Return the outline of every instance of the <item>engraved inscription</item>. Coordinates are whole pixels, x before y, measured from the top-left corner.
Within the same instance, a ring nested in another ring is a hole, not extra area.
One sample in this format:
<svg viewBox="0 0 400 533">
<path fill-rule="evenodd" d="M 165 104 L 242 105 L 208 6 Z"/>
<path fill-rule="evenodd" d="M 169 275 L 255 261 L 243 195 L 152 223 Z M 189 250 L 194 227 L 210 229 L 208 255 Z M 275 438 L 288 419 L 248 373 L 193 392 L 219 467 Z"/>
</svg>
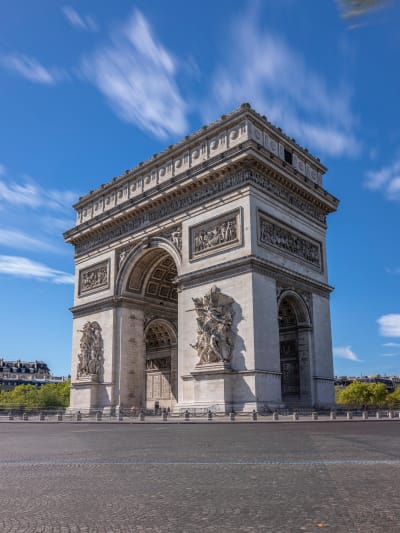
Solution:
<svg viewBox="0 0 400 533">
<path fill-rule="evenodd" d="M 271 245 L 287 252 L 302 260 L 307 262 L 320 269 L 322 264 L 321 257 L 321 244 L 317 243 L 305 238 L 283 226 L 277 224 L 274 220 L 259 214 L 259 240 L 261 244 Z"/>
<path fill-rule="evenodd" d="M 79 293 L 80 295 L 94 290 L 98 290 L 103 288 L 107 288 L 109 284 L 109 262 L 108 260 L 85 269 L 81 270 L 79 276 Z"/>
<path fill-rule="evenodd" d="M 191 258 L 206 254 L 211 253 L 222 248 L 230 247 L 241 243 L 240 212 L 241 211 L 237 210 L 224 216 L 212 220 L 205 224 L 198 225 L 190 228 L 191 252 Z"/>
</svg>

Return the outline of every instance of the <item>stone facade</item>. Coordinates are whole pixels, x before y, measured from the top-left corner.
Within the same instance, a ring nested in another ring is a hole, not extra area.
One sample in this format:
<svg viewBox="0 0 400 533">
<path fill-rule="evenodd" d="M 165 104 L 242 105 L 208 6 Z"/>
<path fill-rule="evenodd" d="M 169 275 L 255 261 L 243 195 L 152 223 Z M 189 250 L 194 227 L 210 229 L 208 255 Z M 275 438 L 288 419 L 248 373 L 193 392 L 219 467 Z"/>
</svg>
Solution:
<svg viewBox="0 0 400 533">
<path fill-rule="evenodd" d="M 260 409 L 282 406 L 331 406 L 334 401 L 329 295 L 332 289 L 328 284 L 326 264 L 326 216 L 337 209 L 338 201 L 322 187 L 322 176 L 327 170 L 320 162 L 244 103 L 240 108 L 81 198 L 75 207 L 77 214 L 77 225 L 65 234 L 65 240 L 75 246 L 76 282 L 74 305 L 71 408 L 104 410 L 168 408 L 174 410 L 209 408 L 222 411 Z"/>
</svg>

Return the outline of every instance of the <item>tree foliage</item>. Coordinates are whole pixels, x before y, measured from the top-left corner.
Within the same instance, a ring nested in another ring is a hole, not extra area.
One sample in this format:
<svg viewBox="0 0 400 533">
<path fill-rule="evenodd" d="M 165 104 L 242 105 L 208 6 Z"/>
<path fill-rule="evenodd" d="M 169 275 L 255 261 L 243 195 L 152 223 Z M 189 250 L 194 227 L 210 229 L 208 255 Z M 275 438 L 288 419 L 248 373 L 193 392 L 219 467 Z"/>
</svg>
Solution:
<svg viewBox="0 0 400 533">
<path fill-rule="evenodd" d="M 16 386 L 12 391 L 0 391 L 0 408 L 21 409 L 27 410 L 41 408 L 63 408 L 68 407 L 69 401 L 70 381 L 66 381 L 59 383 L 51 383 L 45 384 L 40 387 L 36 387 L 32 384 L 20 385 Z"/>
<path fill-rule="evenodd" d="M 388 395 L 386 386 L 382 383 L 368 383 L 357 381 L 353 381 L 350 385 L 343 389 L 338 391 L 336 400 L 339 405 L 364 408 L 371 406 L 372 407 L 382 407 L 386 405 Z"/>
</svg>

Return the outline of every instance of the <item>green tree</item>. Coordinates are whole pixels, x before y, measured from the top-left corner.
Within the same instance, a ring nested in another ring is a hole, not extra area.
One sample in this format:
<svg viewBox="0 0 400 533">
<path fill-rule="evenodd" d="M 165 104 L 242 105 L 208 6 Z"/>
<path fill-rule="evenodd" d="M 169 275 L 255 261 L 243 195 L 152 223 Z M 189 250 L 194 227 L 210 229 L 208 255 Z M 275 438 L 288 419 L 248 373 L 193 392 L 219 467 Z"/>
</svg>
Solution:
<svg viewBox="0 0 400 533">
<path fill-rule="evenodd" d="M 31 384 L 16 386 L 12 391 L 0 391 L 0 406 L 4 408 L 29 410 L 36 408 L 68 407 L 69 403 L 70 380 L 59 383 L 51 383 L 45 384 L 40 387 L 36 387 Z"/>
<path fill-rule="evenodd" d="M 386 386 L 382 383 L 368 383 L 356 381 L 353 381 L 350 385 L 338 392 L 336 401 L 340 405 L 352 407 L 360 407 L 365 408 L 368 406 L 377 406 L 379 407 L 385 405 L 387 394 Z"/>
<path fill-rule="evenodd" d="M 395 408 L 400 407 L 400 387 L 397 387 L 393 393 L 387 395 L 387 406 L 391 408 Z"/>
</svg>

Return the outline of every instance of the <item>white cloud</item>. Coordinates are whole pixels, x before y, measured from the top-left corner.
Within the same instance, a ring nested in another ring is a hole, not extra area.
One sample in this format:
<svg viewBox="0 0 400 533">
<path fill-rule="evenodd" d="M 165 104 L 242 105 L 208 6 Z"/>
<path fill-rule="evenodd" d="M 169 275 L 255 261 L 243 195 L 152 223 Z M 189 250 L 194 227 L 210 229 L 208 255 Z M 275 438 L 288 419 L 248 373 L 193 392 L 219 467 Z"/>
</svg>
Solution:
<svg viewBox="0 0 400 533">
<path fill-rule="evenodd" d="M 352 351 L 351 346 L 346 346 L 344 347 L 334 347 L 333 350 L 333 354 L 335 357 L 342 358 L 352 361 L 356 362 L 360 362 L 361 361 L 356 354 Z"/>
<path fill-rule="evenodd" d="M 46 190 L 39 186 L 32 178 L 25 176 L 25 183 L 10 182 L 0 178 L 0 208 L 3 202 L 16 206 L 23 206 L 33 208 L 37 208 L 41 207 L 58 210 L 63 209 L 69 209 L 73 203 L 77 200 L 78 194 L 72 191 Z"/>
<path fill-rule="evenodd" d="M 380 169 L 368 172 L 366 175 L 367 179 L 365 183 L 366 187 L 374 191 L 380 191 L 390 200 L 400 200 L 400 156 L 398 156 L 391 164 Z"/>
<path fill-rule="evenodd" d="M 37 83 L 48 85 L 54 85 L 58 82 L 68 77 L 67 76 L 66 72 L 61 69 L 55 68 L 47 68 L 40 64 L 35 58 L 20 54 L 14 53 L 16 54 L 8 54 L 0 57 L 0 64 L 18 74 L 28 80 Z"/>
<path fill-rule="evenodd" d="M 0 229 L 0 245 L 6 246 L 19 249 L 23 249 L 38 250 L 36 249 L 54 251 L 57 249 L 49 244 L 41 240 L 31 237 L 25 233 L 15 230 Z"/>
<path fill-rule="evenodd" d="M 384 315 L 380 317 L 377 321 L 379 327 L 379 331 L 380 335 L 387 337 L 400 337 L 400 314 L 387 314 L 389 315 Z"/>
<path fill-rule="evenodd" d="M 98 26 L 95 20 L 91 16 L 85 15 L 87 16 L 82 16 L 74 9 L 70 6 L 66 5 L 62 7 L 62 11 L 65 17 L 70 24 L 75 28 L 87 31 L 98 31 Z"/>
<path fill-rule="evenodd" d="M 227 47 L 223 66 L 219 68 L 214 79 L 213 90 L 216 107 L 223 105 L 225 111 L 244 101 L 249 101 L 259 111 L 267 115 L 270 121 L 277 124 L 289 135 L 297 138 L 300 142 L 316 149 L 321 153 L 337 156 L 345 154 L 351 155 L 358 152 L 360 147 L 353 131 L 355 120 L 351 107 L 350 92 L 347 88 L 330 84 L 318 73 L 307 66 L 302 56 L 286 44 L 284 40 L 270 32 L 258 28 L 256 14 L 250 13 L 238 20 L 232 31 L 232 35 Z"/>
<path fill-rule="evenodd" d="M 187 130 L 186 105 L 175 82 L 177 66 L 173 57 L 155 37 L 149 24 L 145 18 L 139 11 L 135 10 L 127 23 L 114 34 L 110 45 L 97 50 L 91 57 L 85 58 L 82 64 L 83 73 L 106 98 L 118 117 L 127 122 L 136 124 L 141 128 L 150 132 L 157 137 L 164 138 L 170 135 L 181 135 Z"/>
<path fill-rule="evenodd" d="M 383 353 L 385 354 L 380 354 L 381 357 L 393 357 L 397 355 L 400 355 L 400 354 L 388 353 Z"/>
<path fill-rule="evenodd" d="M 25 278 L 32 278 L 41 281 L 46 281 L 58 284 L 74 284 L 74 276 L 68 273 L 51 268 L 43 264 L 24 257 L 0 255 L 0 273 Z"/>
<path fill-rule="evenodd" d="M 400 343 L 388 342 L 389 343 L 384 343 L 383 346 L 386 347 L 400 347 Z"/>
</svg>

